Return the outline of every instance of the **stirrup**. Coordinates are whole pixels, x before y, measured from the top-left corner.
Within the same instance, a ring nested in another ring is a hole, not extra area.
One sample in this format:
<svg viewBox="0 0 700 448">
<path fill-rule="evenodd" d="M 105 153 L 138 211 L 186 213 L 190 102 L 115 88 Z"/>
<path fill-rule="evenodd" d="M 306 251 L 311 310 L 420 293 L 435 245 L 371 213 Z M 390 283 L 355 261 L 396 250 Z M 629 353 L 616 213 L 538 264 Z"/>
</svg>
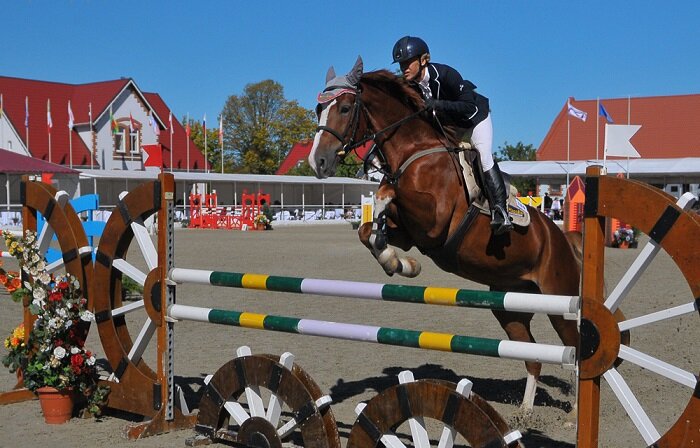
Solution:
<svg viewBox="0 0 700 448">
<path fill-rule="evenodd" d="M 490 224 L 493 234 L 497 236 L 509 232 L 513 230 L 513 226 L 512 222 L 510 218 L 504 210 L 500 207 L 496 206 L 492 211 L 492 219 Z"/>
</svg>

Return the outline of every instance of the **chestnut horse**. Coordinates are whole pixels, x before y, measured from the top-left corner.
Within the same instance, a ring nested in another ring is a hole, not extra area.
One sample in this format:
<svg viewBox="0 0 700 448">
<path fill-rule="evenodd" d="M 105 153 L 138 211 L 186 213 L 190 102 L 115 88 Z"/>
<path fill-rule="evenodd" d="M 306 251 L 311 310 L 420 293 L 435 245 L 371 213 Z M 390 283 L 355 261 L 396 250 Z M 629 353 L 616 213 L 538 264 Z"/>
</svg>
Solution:
<svg viewBox="0 0 700 448">
<path fill-rule="evenodd" d="M 443 132 L 434 126 L 431 117 L 423 111 L 423 99 L 404 80 L 385 70 L 363 74 L 360 58 L 349 75 L 336 77 L 333 68 L 328 71 L 326 89 L 319 96 L 318 114 L 319 123 L 308 161 L 319 179 L 332 176 L 338 163 L 354 148 L 370 140 L 375 141 L 377 158 L 385 175 L 375 196 L 374 222 L 362 225 L 359 230 L 360 239 L 371 251 L 388 275 L 398 274 L 413 277 L 420 272 L 420 264 L 411 257 L 398 256 L 390 244 L 405 251 L 414 246 L 431 258 L 441 269 L 488 286 L 493 290 L 561 295 L 578 295 L 580 274 L 580 237 L 564 234 L 547 216 L 530 207 L 531 224 L 499 236 L 492 235 L 489 217 L 480 213 L 470 213 L 470 204 L 455 151 Z M 493 314 L 512 341 L 535 342 L 529 327 L 533 314 L 494 310 Z M 564 345 L 577 347 L 578 342 L 576 322 L 557 316 L 548 316 Z M 527 362 L 528 379 L 522 407 L 532 409 L 541 363 Z"/>
</svg>

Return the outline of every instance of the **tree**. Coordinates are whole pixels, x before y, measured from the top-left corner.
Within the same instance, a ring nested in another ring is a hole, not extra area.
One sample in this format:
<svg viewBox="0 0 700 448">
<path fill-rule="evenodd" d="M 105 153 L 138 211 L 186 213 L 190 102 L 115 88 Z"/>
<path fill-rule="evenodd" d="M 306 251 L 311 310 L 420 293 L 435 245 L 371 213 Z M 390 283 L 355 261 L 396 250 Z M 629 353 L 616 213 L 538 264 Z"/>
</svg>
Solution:
<svg viewBox="0 0 700 448">
<path fill-rule="evenodd" d="M 293 145 L 301 140 L 313 137 L 316 125 L 315 112 L 303 108 L 295 101 L 289 101 L 285 99 L 282 85 L 272 80 L 265 80 L 260 82 L 246 85 L 241 96 L 231 95 L 227 100 L 223 109 L 225 159 L 231 161 L 233 171 L 243 173 L 270 174 L 274 173 Z"/>
<path fill-rule="evenodd" d="M 521 142 L 519 142 L 513 146 L 505 142 L 503 147 L 499 147 L 499 149 L 494 155 L 494 159 L 498 162 L 506 160 L 519 161 L 532 161 L 536 160 L 536 153 L 537 149 L 531 144 L 525 145 Z M 511 182 L 521 194 L 527 194 L 528 192 L 536 190 L 537 183 L 535 178 L 512 178 Z"/>
</svg>

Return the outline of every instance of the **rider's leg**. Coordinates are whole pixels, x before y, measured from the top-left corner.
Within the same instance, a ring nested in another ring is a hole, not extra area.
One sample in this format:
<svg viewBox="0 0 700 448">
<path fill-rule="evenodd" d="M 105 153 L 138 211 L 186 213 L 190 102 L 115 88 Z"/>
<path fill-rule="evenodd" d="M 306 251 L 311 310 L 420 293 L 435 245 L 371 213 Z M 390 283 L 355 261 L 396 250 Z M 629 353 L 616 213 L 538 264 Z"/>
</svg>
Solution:
<svg viewBox="0 0 700 448">
<path fill-rule="evenodd" d="M 479 154 L 482 168 L 484 175 L 484 184 L 487 196 L 490 206 L 492 219 L 491 224 L 494 234 L 499 235 L 512 230 L 513 226 L 508 215 L 506 201 L 508 196 L 500 169 L 493 159 L 492 150 L 493 131 L 490 113 L 486 119 L 479 123 L 474 129 L 472 135 L 472 144 Z"/>
</svg>

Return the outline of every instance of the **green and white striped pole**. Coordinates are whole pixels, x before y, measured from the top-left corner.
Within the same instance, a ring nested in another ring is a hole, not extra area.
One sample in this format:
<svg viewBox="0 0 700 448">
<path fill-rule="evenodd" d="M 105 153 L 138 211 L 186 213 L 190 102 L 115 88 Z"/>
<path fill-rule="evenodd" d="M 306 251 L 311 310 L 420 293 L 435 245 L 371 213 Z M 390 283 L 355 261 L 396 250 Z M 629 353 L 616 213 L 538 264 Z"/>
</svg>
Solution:
<svg viewBox="0 0 700 448">
<path fill-rule="evenodd" d="M 294 293 L 391 301 L 420 303 L 478 308 L 559 315 L 575 318 L 579 308 L 579 297 L 505 292 L 485 291 L 427 286 L 397 285 L 350 281 L 289 277 L 247 273 L 226 272 L 179 268 L 173 268 L 168 278 L 178 283 L 190 283 L 217 286 Z"/>
<path fill-rule="evenodd" d="M 544 344 L 519 342 L 439 333 L 428 332 L 355 324 L 342 323 L 253 313 L 188 306 L 175 304 L 169 307 L 168 316 L 176 320 L 186 320 L 219 324 L 248 328 L 360 341 L 399 346 L 410 347 L 536 362 L 561 365 L 569 367 L 575 364 L 575 347 L 570 347 Z"/>
</svg>

